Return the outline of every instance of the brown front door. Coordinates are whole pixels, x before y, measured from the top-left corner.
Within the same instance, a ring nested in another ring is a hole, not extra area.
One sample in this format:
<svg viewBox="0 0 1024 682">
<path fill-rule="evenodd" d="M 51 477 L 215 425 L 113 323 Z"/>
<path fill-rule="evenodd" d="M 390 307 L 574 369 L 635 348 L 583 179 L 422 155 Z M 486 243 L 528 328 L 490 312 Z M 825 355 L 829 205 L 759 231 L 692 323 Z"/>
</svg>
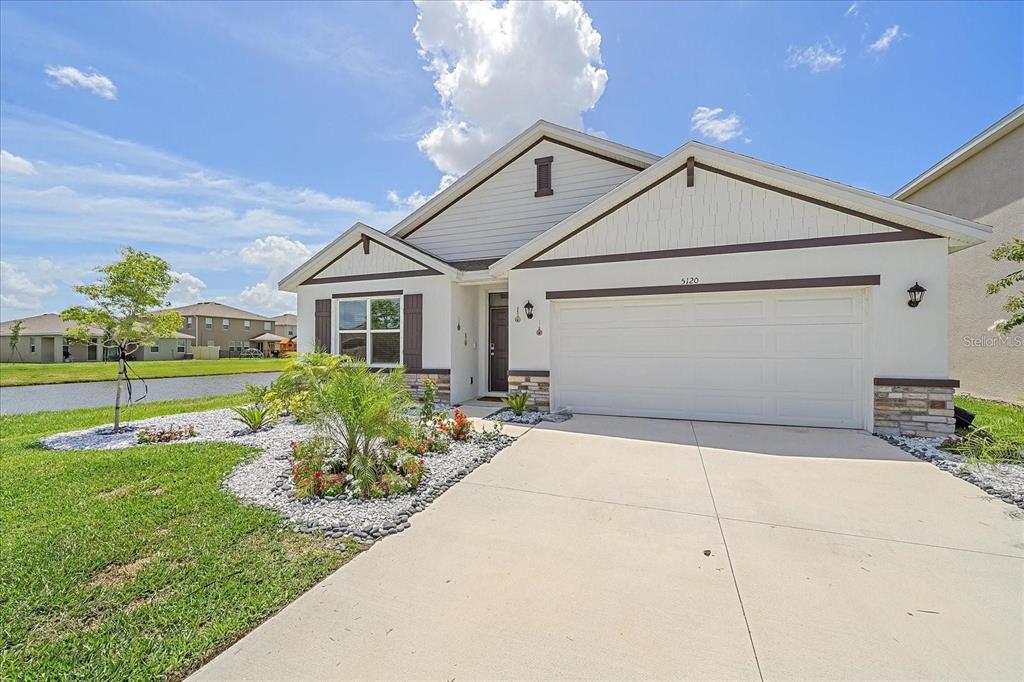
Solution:
<svg viewBox="0 0 1024 682">
<path fill-rule="evenodd" d="M 504 392 L 508 390 L 508 308 L 506 303 L 503 307 L 489 307 L 489 391 Z"/>
</svg>

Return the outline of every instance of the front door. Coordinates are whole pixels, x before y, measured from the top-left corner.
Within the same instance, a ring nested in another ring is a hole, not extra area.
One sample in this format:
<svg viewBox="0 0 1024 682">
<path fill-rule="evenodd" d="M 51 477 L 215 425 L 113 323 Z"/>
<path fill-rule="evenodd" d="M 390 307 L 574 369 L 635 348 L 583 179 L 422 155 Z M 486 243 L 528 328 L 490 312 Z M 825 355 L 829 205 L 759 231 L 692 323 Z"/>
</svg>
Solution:
<svg viewBox="0 0 1024 682">
<path fill-rule="evenodd" d="M 498 294 L 490 294 L 489 319 L 489 390 L 496 392 L 507 392 L 508 388 L 508 301 L 506 292 Z"/>
</svg>

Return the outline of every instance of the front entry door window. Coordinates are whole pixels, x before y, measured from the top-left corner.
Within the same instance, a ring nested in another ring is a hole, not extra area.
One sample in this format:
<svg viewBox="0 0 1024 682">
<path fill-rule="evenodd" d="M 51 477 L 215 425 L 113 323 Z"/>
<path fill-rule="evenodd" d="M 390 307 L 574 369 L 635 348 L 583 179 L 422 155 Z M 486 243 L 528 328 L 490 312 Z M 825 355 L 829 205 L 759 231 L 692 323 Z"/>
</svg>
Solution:
<svg viewBox="0 0 1024 682">
<path fill-rule="evenodd" d="M 508 292 L 489 293 L 489 338 L 488 342 L 489 362 L 489 390 L 496 392 L 507 392 L 508 385 Z"/>
</svg>

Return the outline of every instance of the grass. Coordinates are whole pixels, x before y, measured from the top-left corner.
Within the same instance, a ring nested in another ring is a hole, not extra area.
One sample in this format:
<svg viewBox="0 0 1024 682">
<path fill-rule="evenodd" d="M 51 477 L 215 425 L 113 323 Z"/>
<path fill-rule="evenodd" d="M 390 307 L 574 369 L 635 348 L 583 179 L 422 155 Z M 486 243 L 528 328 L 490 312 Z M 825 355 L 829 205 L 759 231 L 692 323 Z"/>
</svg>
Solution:
<svg viewBox="0 0 1024 682">
<path fill-rule="evenodd" d="M 976 427 L 988 427 L 994 437 L 998 439 L 1019 442 L 1024 448 L 1024 407 L 1007 403 L 957 395 L 954 399 L 955 405 L 976 414 L 975 420 L 972 425 Z"/>
<path fill-rule="evenodd" d="M 14 386 L 115 380 L 117 371 L 117 362 L 79 362 L 75 363 L 6 363 L 0 364 L 0 386 Z M 174 377 L 233 374 L 241 373 L 281 371 L 289 361 L 285 358 L 224 358 L 215 360 L 163 360 L 131 362 L 131 368 L 144 379 Z"/>
<path fill-rule="evenodd" d="M 113 451 L 51 452 L 34 445 L 43 435 L 110 422 L 110 408 L 0 416 L 0 619 L 0 679 L 142 679 L 183 677 L 357 554 L 361 548 L 356 543 L 285 531 L 278 516 L 267 510 L 244 506 L 219 487 L 224 476 L 248 454 L 243 446 L 217 443 L 145 446 Z M 243 395 L 134 405 L 132 419 L 241 404 Z"/>
</svg>

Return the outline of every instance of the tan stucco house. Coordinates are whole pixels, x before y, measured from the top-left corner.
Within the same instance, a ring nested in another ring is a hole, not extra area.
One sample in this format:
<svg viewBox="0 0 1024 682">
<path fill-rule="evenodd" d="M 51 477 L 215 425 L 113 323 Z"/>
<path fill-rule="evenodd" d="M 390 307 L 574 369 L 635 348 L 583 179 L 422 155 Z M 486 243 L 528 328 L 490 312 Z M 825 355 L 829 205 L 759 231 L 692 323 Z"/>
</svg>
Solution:
<svg viewBox="0 0 1024 682">
<path fill-rule="evenodd" d="M 48 363 L 101 361 L 109 358 L 111 351 L 103 348 L 102 343 L 103 331 L 96 327 L 89 331 L 95 335 L 91 344 L 70 343 L 64 336 L 66 331 L 78 324 L 65 321 L 58 314 L 50 313 L 0 323 L 0 362 Z M 175 338 L 161 339 L 152 345 L 140 347 L 131 355 L 136 360 L 162 360 L 181 359 L 191 352 L 193 336 L 180 331 Z M 12 336 L 11 327 L 19 320 L 22 324 L 19 342 L 12 348 L 10 342 Z"/>
<path fill-rule="evenodd" d="M 1024 402 L 1024 329 L 1019 328 L 1004 336 L 989 330 L 993 322 L 1008 316 L 1001 306 L 1010 292 L 989 296 L 985 285 L 1019 268 L 1019 264 L 991 260 L 991 249 L 1015 237 L 1024 239 L 1024 110 L 1021 106 L 946 157 L 895 193 L 893 198 L 992 226 L 992 238 L 984 248 L 968 249 L 951 254 L 948 260 L 950 311 L 948 332 L 951 374 L 961 381 L 961 390 L 978 396 Z"/>
<path fill-rule="evenodd" d="M 276 332 L 275 319 L 230 306 L 219 302 L 201 302 L 169 309 L 182 315 L 184 319 L 183 333 L 195 336 L 195 345 L 219 348 L 219 357 L 238 357 L 245 349 L 254 348 L 266 350 L 283 338 Z"/>
<path fill-rule="evenodd" d="M 405 366 L 407 380 L 416 391 L 430 378 L 451 403 L 522 390 L 541 408 L 566 408 L 580 413 L 862 429 L 928 435 L 953 432 L 952 392 L 957 383 L 948 366 L 948 258 L 988 240 L 992 229 L 971 221 L 693 141 L 662 157 L 540 120 L 384 233 L 358 222 L 281 281 L 280 289 L 297 293 L 299 351 L 319 346 L 384 367 Z"/>
</svg>

